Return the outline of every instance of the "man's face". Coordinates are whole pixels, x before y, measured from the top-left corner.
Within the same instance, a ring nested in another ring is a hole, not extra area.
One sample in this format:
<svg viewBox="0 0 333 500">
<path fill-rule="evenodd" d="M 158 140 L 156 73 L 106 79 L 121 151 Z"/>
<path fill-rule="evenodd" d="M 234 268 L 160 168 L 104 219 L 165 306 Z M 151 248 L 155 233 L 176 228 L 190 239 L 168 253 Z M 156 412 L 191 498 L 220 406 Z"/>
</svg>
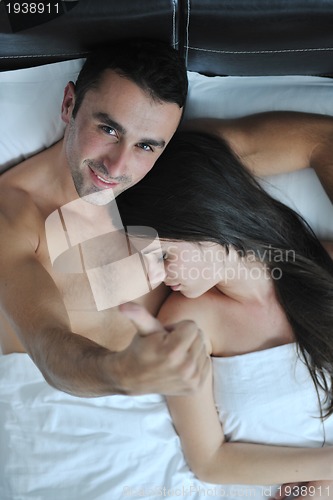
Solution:
<svg viewBox="0 0 333 500">
<path fill-rule="evenodd" d="M 88 90 L 74 119 L 72 115 L 75 102 L 75 90 L 73 84 L 68 84 L 65 91 L 62 112 L 63 121 L 68 125 L 65 134 L 66 156 L 77 192 L 81 197 L 112 188 L 115 196 L 139 181 L 149 172 L 176 130 L 180 120 L 182 111 L 177 104 L 155 101 L 133 82 L 110 70 L 105 70 L 97 89 Z"/>
</svg>

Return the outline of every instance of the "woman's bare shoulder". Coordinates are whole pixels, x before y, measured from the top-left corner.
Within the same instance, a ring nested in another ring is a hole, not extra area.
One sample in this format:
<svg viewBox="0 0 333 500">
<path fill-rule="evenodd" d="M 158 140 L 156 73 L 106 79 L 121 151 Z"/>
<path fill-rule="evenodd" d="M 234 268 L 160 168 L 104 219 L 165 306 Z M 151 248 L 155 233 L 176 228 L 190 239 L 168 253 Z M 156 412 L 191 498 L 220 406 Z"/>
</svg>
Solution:
<svg viewBox="0 0 333 500">
<path fill-rule="evenodd" d="M 222 295 L 213 288 L 198 298 L 187 298 L 179 292 L 175 292 L 171 293 L 163 304 L 159 312 L 158 317 L 161 322 L 166 325 L 175 323 L 184 320 L 190 320 L 195 322 L 203 332 L 204 335 L 207 342 L 208 349 L 211 353 L 211 334 L 215 329 L 216 315 L 213 313 L 220 303 Z M 219 299 L 217 301 L 217 295 L 219 295 Z"/>
</svg>

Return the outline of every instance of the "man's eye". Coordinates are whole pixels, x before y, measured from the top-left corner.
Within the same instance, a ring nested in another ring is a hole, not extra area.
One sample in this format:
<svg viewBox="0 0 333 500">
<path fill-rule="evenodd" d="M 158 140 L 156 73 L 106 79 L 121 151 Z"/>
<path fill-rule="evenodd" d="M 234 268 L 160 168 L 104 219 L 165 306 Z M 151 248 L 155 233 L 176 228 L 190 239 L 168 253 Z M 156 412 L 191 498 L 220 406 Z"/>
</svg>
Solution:
<svg viewBox="0 0 333 500">
<path fill-rule="evenodd" d="M 101 127 L 100 128 L 109 135 L 114 136 L 118 135 L 117 134 L 115 129 L 111 127 L 105 125 L 101 125 Z"/>
<path fill-rule="evenodd" d="M 149 151 L 153 152 L 153 149 L 149 144 L 145 143 L 139 143 L 138 146 L 140 148 L 144 150 L 144 151 L 148 151 L 149 153 Z"/>
</svg>

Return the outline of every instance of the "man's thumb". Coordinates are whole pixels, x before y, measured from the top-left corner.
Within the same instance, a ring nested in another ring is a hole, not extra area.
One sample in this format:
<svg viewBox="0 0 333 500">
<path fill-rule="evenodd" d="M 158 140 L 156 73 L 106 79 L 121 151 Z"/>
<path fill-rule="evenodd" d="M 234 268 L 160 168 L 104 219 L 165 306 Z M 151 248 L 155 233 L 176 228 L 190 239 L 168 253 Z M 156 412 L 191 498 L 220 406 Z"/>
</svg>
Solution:
<svg viewBox="0 0 333 500">
<path fill-rule="evenodd" d="M 129 302 L 119 306 L 119 310 L 131 320 L 134 324 L 141 335 L 147 335 L 161 331 L 165 330 L 161 323 L 146 310 L 145 308 L 138 304 L 133 302 Z"/>
</svg>

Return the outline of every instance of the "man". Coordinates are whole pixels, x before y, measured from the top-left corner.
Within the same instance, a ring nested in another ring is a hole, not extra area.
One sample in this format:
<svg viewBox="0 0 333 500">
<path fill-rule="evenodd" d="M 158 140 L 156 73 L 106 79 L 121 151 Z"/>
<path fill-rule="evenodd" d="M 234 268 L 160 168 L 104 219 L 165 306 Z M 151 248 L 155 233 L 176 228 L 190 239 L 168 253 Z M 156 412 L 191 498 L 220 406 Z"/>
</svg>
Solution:
<svg viewBox="0 0 333 500">
<path fill-rule="evenodd" d="M 181 119 L 187 91 L 187 79 L 184 64 L 175 51 L 166 44 L 146 41 L 119 42 L 88 59 L 75 85 L 71 81 L 65 89 L 61 116 L 67 126 L 63 140 L 12 169 L 1 177 L 0 216 L 1 246 L 0 250 L 1 346 L 3 353 L 27 351 L 49 383 L 57 388 L 75 395 L 94 396 L 113 394 L 139 394 L 151 392 L 181 394 L 196 389 L 207 373 L 208 363 L 201 335 L 194 323 L 185 321 L 166 332 L 148 313 L 141 312 L 140 329 L 136 332 L 132 324 L 115 308 L 97 310 L 87 273 L 56 272 L 51 258 L 56 238 L 46 235 L 45 224 L 60 207 L 67 207 L 74 203 L 76 211 L 88 211 L 82 217 L 89 228 L 102 228 L 106 222 L 105 200 L 100 201 L 99 194 L 112 193 L 116 195 L 137 182 L 148 172 L 171 138 Z M 154 315 L 165 295 L 164 289 L 158 288 L 140 302 Z M 97 230 L 97 236 L 104 232 Z"/>
</svg>

